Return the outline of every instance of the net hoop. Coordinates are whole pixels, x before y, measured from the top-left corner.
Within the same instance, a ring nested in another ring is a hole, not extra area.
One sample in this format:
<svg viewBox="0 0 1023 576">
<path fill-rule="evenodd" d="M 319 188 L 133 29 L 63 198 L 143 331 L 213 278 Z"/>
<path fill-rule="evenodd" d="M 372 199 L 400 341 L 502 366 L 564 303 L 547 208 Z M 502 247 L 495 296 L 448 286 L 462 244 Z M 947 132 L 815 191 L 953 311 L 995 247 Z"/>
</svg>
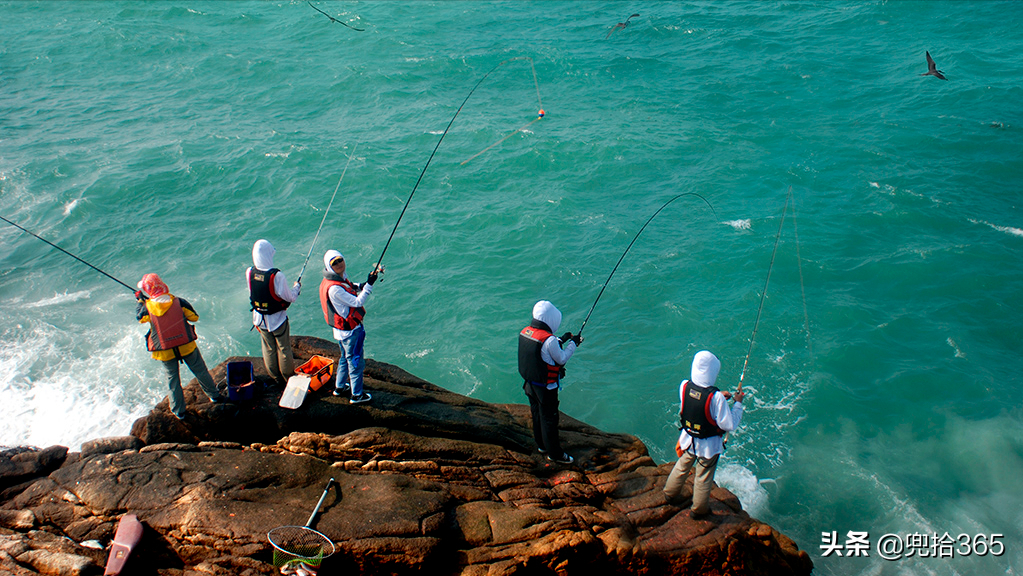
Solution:
<svg viewBox="0 0 1023 576">
<path fill-rule="evenodd" d="M 268 540 L 274 549 L 273 560 L 274 566 L 278 568 L 291 564 L 301 563 L 311 567 L 318 567 L 322 560 L 332 555 L 335 551 L 335 547 L 332 541 L 320 532 L 304 526 L 281 526 L 270 530 L 267 534 Z"/>
</svg>

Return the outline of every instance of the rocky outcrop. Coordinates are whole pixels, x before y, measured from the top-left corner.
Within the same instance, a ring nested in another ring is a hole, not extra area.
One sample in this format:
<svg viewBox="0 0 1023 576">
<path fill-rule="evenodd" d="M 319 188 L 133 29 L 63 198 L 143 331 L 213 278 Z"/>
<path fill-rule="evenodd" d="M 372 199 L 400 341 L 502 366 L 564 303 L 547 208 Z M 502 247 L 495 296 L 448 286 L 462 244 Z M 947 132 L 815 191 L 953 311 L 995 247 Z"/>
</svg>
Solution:
<svg viewBox="0 0 1023 576">
<path fill-rule="evenodd" d="M 305 525 L 329 478 L 336 479 L 313 526 L 332 540 L 338 550 L 321 565 L 320 573 L 508 575 L 514 574 L 810 574 L 811 561 L 790 539 L 747 515 L 736 497 L 721 487 L 712 491 L 711 516 L 694 520 L 686 507 L 667 504 L 660 491 L 671 465 L 655 465 L 637 437 L 604 432 L 563 415 L 561 440 L 577 460 L 571 467 L 552 464 L 538 454 L 532 442 L 528 406 L 489 404 L 449 392 L 389 365 L 367 361 L 366 384 L 374 401 L 356 406 L 322 391 L 310 395 L 298 411 L 278 408 L 279 389 L 238 404 L 210 404 L 193 380 L 185 389 L 190 414 L 181 422 L 169 413 L 166 399 L 133 426 L 131 437 L 100 440 L 83 445 L 82 452 L 67 454 L 66 449 L 22 450 L 0 457 L 0 574 L 99 574 L 119 516 L 135 513 L 147 529 L 124 574 L 264 575 L 276 573 L 266 532 L 280 525 Z M 295 356 L 303 361 L 313 354 L 335 357 L 336 343 L 296 336 Z M 268 381 L 257 359 L 230 358 L 253 361 L 259 382 Z M 213 370 L 214 378 L 223 382 L 226 362 Z"/>
</svg>

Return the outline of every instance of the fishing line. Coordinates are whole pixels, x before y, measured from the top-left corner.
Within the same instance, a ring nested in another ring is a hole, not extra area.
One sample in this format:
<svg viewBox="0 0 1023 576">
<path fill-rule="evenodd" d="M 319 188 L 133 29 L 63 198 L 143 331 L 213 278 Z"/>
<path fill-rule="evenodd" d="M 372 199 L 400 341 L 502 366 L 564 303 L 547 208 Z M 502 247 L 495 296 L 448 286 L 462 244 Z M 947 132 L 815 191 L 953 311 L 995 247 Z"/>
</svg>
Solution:
<svg viewBox="0 0 1023 576">
<path fill-rule="evenodd" d="M 374 269 L 379 271 L 381 262 L 398 227 L 414 195 L 437 151 L 441 143 L 464 106 L 475 91 L 490 74 L 500 67 L 507 63 L 518 60 L 529 60 L 532 66 L 532 59 L 528 57 L 523 56 L 509 59 L 502 62 L 495 66 L 482 77 L 470 91 L 451 119 L 434 148 L 429 158 L 423 168 L 396 222 Z"/>
<path fill-rule="evenodd" d="M 811 360 L 813 363 L 813 355 L 807 304 L 805 293 L 805 285 L 801 265 L 801 259 L 800 255 L 798 231 L 795 200 L 792 197 L 793 214 L 792 218 L 795 236 L 797 261 L 804 312 L 805 329 L 807 334 L 807 345 Z M 791 185 L 788 191 L 791 199 Z"/>
<path fill-rule="evenodd" d="M 0 219 L 17 228 L 27 233 L 44 242 L 88 266 L 98 272 L 127 288 L 133 293 L 138 289 L 132 287 L 95 266 L 62 248 L 15 223 L 1 216 Z"/>
<path fill-rule="evenodd" d="M 496 142 L 461 163 L 463 165 L 493 148 L 502 143 L 515 134 L 524 130 L 544 117 L 545 113 L 540 96 L 540 92 L 534 64 L 531 58 L 530 63 L 538 100 L 538 113 L 537 118 L 510 133 Z"/>
<path fill-rule="evenodd" d="M 319 234 L 329 213 L 330 209 L 352 159 L 354 158 L 358 145 L 356 142 L 350 155 L 330 201 L 315 235 L 297 281 L 300 284 L 303 275 L 309 260 Z"/>
<path fill-rule="evenodd" d="M 497 142 L 488 147 L 462 162 L 460 165 L 464 165 L 479 156 L 502 143 L 515 134 L 524 130 L 544 117 L 539 114 L 537 118 L 523 126 L 513 131 Z"/>
<path fill-rule="evenodd" d="M 782 229 L 784 223 L 791 194 L 791 185 L 789 191 L 789 195 L 787 196 L 780 224 L 771 258 L 767 275 L 751 337 L 747 354 L 745 358 L 737 389 L 737 393 L 742 391 L 742 384 L 748 364 L 764 304 L 766 297 L 767 290 L 776 255 Z"/>
<path fill-rule="evenodd" d="M 690 195 L 696 196 L 704 201 L 716 215 L 716 212 L 711 204 L 700 194 L 690 192 L 688 193 L 682 193 L 677 195 L 666 202 L 648 219 L 634 237 L 620 258 L 611 272 L 597 296 L 578 332 L 580 336 L 596 305 L 619 266 L 633 245 L 650 222 L 667 206 L 679 198 Z"/>
</svg>

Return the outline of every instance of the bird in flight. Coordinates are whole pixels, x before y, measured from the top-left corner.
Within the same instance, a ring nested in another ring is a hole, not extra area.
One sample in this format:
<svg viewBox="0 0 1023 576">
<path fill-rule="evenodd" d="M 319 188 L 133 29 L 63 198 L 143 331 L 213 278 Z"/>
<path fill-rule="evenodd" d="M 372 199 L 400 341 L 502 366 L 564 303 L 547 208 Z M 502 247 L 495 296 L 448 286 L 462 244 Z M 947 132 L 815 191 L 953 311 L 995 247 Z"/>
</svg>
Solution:
<svg viewBox="0 0 1023 576">
<path fill-rule="evenodd" d="M 947 80 L 947 78 L 943 75 L 942 71 L 936 70 L 936 65 L 934 61 L 930 55 L 928 51 L 925 51 L 926 58 L 928 65 L 928 72 L 919 75 L 931 75 L 943 80 Z"/>
<path fill-rule="evenodd" d="M 312 3 L 307 1 L 307 2 L 314 9 L 330 19 L 332 22 L 339 23 L 353 30 L 358 31 L 365 31 L 363 29 L 356 28 L 345 23 L 331 16 L 325 12 L 316 7 Z"/>
<path fill-rule="evenodd" d="M 624 22 L 620 22 L 617 24 L 610 30 L 605 38 L 606 39 L 615 31 L 621 28 L 623 29 L 629 25 L 629 21 L 632 17 L 636 17 L 641 16 L 637 13 L 635 14 L 631 14 Z"/>
</svg>

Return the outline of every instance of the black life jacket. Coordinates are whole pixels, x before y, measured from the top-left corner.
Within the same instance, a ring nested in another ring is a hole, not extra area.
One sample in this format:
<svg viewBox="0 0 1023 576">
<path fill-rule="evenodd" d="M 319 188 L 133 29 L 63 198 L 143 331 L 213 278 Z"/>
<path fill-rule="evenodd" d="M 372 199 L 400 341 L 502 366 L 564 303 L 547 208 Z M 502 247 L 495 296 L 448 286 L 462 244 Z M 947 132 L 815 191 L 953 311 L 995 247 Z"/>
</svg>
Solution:
<svg viewBox="0 0 1023 576">
<path fill-rule="evenodd" d="M 553 335 L 546 324 L 538 320 L 533 320 L 529 325 L 520 331 L 518 342 L 518 364 L 520 375 L 527 381 L 542 384 L 553 384 L 558 382 L 564 371 L 562 366 L 549 364 L 542 359 L 541 352 L 544 342 Z"/>
<path fill-rule="evenodd" d="M 320 300 L 325 320 L 329 326 L 343 330 L 352 330 L 361 324 L 365 314 L 365 307 L 349 307 L 349 313 L 346 318 L 339 315 L 329 298 L 328 291 L 333 286 L 339 286 L 353 296 L 357 296 L 358 290 L 354 284 L 347 280 L 335 280 L 324 278 L 320 285 Z"/>
<path fill-rule="evenodd" d="M 267 271 L 260 271 L 253 267 L 249 271 L 250 300 L 251 308 L 265 315 L 273 314 L 287 309 L 291 303 L 279 297 L 276 293 L 274 286 L 274 278 L 279 269 L 273 268 Z"/>
<path fill-rule="evenodd" d="M 151 327 L 146 336 L 147 347 L 148 351 L 158 351 L 175 349 L 175 355 L 180 358 L 177 348 L 197 339 L 194 327 L 186 321 L 179 298 L 174 297 L 172 304 L 162 316 L 157 316 L 150 311 L 149 315 Z"/>
<path fill-rule="evenodd" d="M 683 384 L 683 401 L 680 412 L 680 429 L 685 431 L 691 436 L 697 438 L 706 438 L 723 435 L 725 432 L 717 426 L 716 422 L 711 414 L 711 401 L 718 388 L 714 386 L 701 387 L 688 380 Z"/>
</svg>

